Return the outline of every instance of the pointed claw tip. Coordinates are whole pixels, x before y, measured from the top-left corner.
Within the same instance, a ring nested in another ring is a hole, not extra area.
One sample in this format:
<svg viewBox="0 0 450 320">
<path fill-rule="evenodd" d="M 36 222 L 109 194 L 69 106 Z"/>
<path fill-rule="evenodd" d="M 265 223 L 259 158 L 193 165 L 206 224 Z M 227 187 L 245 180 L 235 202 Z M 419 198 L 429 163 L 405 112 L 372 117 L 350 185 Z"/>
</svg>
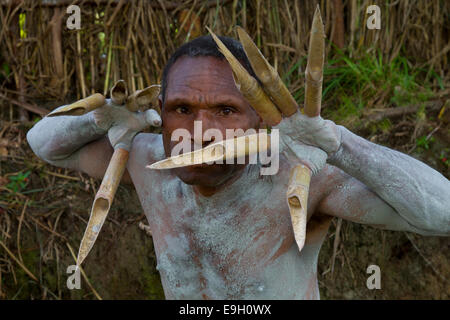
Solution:
<svg viewBox="0 0 450 320">
<path fill-rule="evenodd" d="M 315 15 L 320 14 L 320 6 L 318 3 L 315 10 Z"/>
<path fill-rule="evenodd" d="M 323 24 L 322 20 L 321 13 L 319 5 L 317 5 L 314 15 L 313 20 L 313 26 L 316 23 L 320 23 L 321 25 Z"/>
<path fill-rule="evenodd" d="M 239 32 L 237 33 L 239 34 L 243 32 L 245 32 L 243 28 L 241 26 L 237 25 L 235 27 L 235 31 Z"/>
</svg>

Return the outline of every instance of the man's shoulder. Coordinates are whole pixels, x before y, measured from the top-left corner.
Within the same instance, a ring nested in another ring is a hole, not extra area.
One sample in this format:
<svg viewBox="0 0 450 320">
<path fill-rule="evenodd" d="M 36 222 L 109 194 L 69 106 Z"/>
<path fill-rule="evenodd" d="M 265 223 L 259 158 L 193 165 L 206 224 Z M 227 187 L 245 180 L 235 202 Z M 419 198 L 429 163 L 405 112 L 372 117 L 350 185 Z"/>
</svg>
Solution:
<svg viewBox="0 0 450 320">
<path fill-rule="evenodd" d="M 158 134 L 148 133 L 138 133 L 133 140 L 132 147 L 130 153 L 130 162 L 140 165 L 144 164 L 147 165 L 160 160 L 165 157 L 163 144 L 162 139 L 162 135 Z"/>
<path fill-rule="evenodd" d="M 310 190 L 321 194 L 325 196 L 329 195 L 332 191 L 332 190 L 337 188 L 345 183 L 351 177 L 342 170 L 330 164 L 326 164 L 320 171 L 313 176 L 311 178 Z"/>
</svg>

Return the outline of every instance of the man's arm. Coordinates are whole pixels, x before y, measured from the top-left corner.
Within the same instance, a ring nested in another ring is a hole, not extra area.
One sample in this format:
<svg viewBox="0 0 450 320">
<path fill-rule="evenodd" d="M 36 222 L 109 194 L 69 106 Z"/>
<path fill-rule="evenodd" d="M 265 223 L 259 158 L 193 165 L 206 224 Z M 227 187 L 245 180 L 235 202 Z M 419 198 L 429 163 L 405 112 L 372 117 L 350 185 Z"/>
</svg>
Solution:
<svg viewBox="0 0 450 320">
<path fill-rule="evenodd" d="M 82 171 L 96 178 L 101 178 L 106 170 L 108 162 L 112 155 L 113 149 L 106 136 L 107 130 L 101 128 L 95 123 L 93 111 L 81 116 L 71 116 L 45 117 L 37 123 L 28 131 L 27 136 L 28 143 L 35 154 L 43 160 L 55 166 Z"/>
<path fill-rule="evenodd" d="M 331 121 L 318 117 L 310 118 L 298 113 L 279 124 L 282 149 L 290 161 L 300 161 L 307 165 L 316 173 L 323 169 L 324 160 L 348 174 L 335 181 L 323 182 L 335 187 L 323 201 L 322 213 L 383 227 L 387 229 L 414 231 L 423 234 L 450 235 L 450 181 L 435 170 L 410 156 L 370 142 L 354 134 L 342 126 L 338 126 Z M 319 153 L 315 149 L 325 153 L 325 157 Z"/>
<path fill-rule="evenodd" d="M 96 178 L 102 178 L 108 165 L 113 152 L 111 141 L 116 145 L 129 150 L 133 136 L 148 125 L 160 126 L 161 122 L 159 115 L 153 110 L 149 110 L 144 113 L 138 113 L 130 112 L 124 108 L 113 105 L 108 101 L 107 105 L 81 116 L 69 116 L 45 117 L 34 126 L 27 134 L 27 139 L 34 153 L 45 161 L 56 166 L 82 171 Z M 132 183 L 126 170 L 122 182 Z M 108 133 L 109 138 L 105 135 Z"/>
<path fill-rule="evenodd" d="M 438 172 L 425 164 L 405 154 L 370 142 L 354 134 L 345 128 L 338 125 L 341 135 L 341 144 L 339 150 L 328 159 L 329 163 L 346 172 L 337 173 L 339 180 L 321 204 L 319 210 L 324 213 L 361 223 L 370 224 L 385 229 L 411 231 L 425 235 L 450 235 L 450 181 Z"/>
<path fill-rule="evenodd" d="M 414 232 L 426 236 L 444 236 L 448 235 L 448 231 L 432 230 L 427 230 L 414 226 L 401 216 L 395 209 L 359 180 L 347 174 L 340 169 L 333 166 L 327 165 L 320 173 L 315 176 L 313 180 L 319 185 L 317 192 L 323 192 L 325 185 L 327 190 L 315 210 L 316 213 L 324 214 L 341 218 L 345 220 L 368 225 L 385 230 L 402 231 Z M 311 191 L 316 193 L 316 188 L 311 184 Z"/>
</svg>

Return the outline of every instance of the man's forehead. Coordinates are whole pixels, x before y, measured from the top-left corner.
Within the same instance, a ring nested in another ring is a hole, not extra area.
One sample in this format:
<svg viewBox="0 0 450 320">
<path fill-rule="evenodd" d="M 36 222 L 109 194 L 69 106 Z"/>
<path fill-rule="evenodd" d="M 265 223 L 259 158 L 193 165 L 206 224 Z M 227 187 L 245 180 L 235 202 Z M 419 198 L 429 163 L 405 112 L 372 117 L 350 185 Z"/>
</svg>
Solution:
<svg viewBox="0 0 450 320">
<path fill-rule="evenodd" d="M 211 90 L 215 91 L 221 89 L 225 91 L 233 91 L 238 94 L 238 92 L 233 80 L 232 71 L 227 61 L 216 57 L 208 56 L 193 57 L 183 56 L 177 60 L 171 68 L 168 75 L 167 88 L 168 93 L 175 93 L 181 90 L 193 90 L 202 92 Z"/>
</svg>

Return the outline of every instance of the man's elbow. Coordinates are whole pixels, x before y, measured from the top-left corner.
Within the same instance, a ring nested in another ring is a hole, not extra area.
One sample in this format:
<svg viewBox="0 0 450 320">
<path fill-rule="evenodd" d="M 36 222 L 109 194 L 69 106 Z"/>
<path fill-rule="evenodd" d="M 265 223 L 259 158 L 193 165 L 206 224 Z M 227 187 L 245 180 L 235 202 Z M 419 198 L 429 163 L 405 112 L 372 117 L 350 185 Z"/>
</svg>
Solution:
<svg viewBox="0 0 450 320">
<path fill-rule="evenodd" d="M 450 213 L 441 212 L 441 214 L 437 214 L 433 215 L 433 219 L 424 219 L 420 223 L 414 226 L 414 232 L 424 236 L 450 236 Z"/>
<path fill-rule="evenodd" d="M 41 136 L 36 124 L 27 133 L 26 137 L 28 143 L 34 154 L 35 154 L 41 159 L 47 162 L 57 160 L 52 152 L 52 147 L 51 149 L 52 142 L 44 137 Z"/>
<path fill-rule="evenodd" d="M 26 138 L 28 143 L 34 154 L 35 154 L 40 158 L 42 159 L 43 157 L 41 154 L 41 147 L 39 144 L 39 140 L 37 136 L 38 132 L 36 130 L 36 126 L 33 126 L 27 133 Z"/>
</svg>

